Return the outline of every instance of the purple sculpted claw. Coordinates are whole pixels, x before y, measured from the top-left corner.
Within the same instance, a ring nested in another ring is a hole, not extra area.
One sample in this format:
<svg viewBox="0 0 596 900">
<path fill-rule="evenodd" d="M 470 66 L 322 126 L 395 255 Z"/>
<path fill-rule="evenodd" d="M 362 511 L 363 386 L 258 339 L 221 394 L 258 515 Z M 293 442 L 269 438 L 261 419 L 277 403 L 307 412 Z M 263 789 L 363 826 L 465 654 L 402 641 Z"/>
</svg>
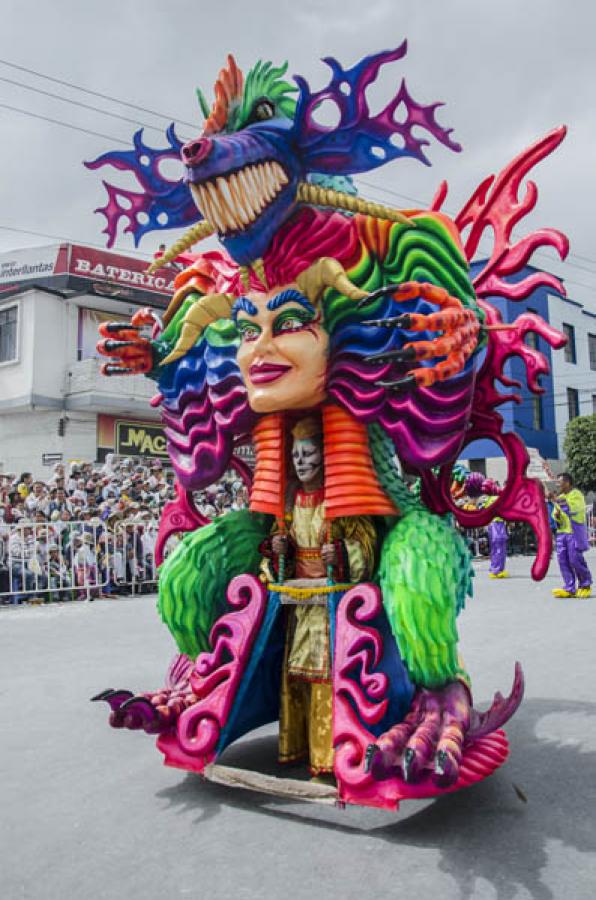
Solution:
<svg viewBox="0 0 596 900">
<path fill-rule="evenodd" d="M 410 711 L 403 721 L 379 737 L 375 745 L 370 745 L 366 752 L 365 767 L 377 781 L 401 774 L 406 783 L 414 783 L 423 778 L 428 770 L 432 770 L 432 781 L 440 787 L 448 787 L 457 781 L 463 756 L 463 747 L 470 724 L 471 708 L 470 692 L 462 682 L 456 681 L 437 691 L 422 689 L 415 694 Z"/>
<path fill-rule="evenodd" d="M 134 730 L 142 730 L 153 735 L 168 730 L 186 708 L 196 701 L 189 680 L 194 663 L 185 654 L 178 654 L 172 659 L 166 674 L 165 687 L 160 691 L 135 695 L 129 690 L 106 690 L 95 696 L 90 700 L 107 702 L 111 710 L 109 722 L 112 727 Z"/>
<path fill-rule="evenodd" d="M 365 756 L 364 768 L 377 782 L 401 775 L 407 783 L 417 783 L 430 771 L 433 782 L 440 787 L 449 787 L 458 780 L 465 751 L 477 741 L 497 731 L 510 719 L 520 705 L 524 691 L 524 681 L 521 665 L 516 662 L 514 682 L 509 696 L 504 698 L 498 691 L 489 710 L 481 713 L 472 708 L 470 693 L 462 682 L 456 681 L 437 691 L 419 690 L 414 697 L 410 711 L 404 720 L 379 737 L 375 743 L 368 746 Z"/>
<path fill-rule="evenodd" d="M 124 689 L 118 690 L 108 689 L 90 698 L 91 702 L 106 701 L 112 711 L 117 711 L 124 702 L 133 696 L 132 692 Z"/>
</svg>

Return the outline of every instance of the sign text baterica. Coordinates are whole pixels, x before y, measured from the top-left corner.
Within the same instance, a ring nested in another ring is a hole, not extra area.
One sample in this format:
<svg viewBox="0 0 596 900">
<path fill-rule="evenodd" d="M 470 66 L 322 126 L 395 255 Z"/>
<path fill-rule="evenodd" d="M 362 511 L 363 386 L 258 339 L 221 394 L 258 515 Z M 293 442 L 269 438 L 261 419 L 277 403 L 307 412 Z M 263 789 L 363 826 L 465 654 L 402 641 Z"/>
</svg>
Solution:
<svg viewBox="0 0 596 900">
<path fill-rule="evenodd" d="M 160 276 L 155 276 L 142 271 L 135 271 L 125 268 L 98 262 L 94 264 L 88 259 L 78 257 L 75 261 L 73 274 L 114 281 L 138 286 L 146 289 L 164 292 L 174 292 L 174 281 Z"/>
</svg>

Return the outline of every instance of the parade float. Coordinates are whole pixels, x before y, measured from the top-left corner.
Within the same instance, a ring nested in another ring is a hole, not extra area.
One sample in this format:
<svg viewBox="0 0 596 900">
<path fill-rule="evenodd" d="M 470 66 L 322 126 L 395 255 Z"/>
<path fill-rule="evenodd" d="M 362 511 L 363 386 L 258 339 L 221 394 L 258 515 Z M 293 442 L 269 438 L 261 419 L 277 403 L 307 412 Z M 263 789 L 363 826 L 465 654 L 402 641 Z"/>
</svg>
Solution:
<svg viewBox="0 0 596 900">
<path fill-rule="evenodd" d="M 514 395 L 504 364 L 514 354 L 525 362 L 529 389 L 540 394 L 539 376 L 547 372 L 546 358 L 524 339 L 531 331 L 557 349 L 565 338 L 536 314 L 525 312 L 506 325 L 490 297 L 524 300 L 540 285 L 563 294 L 559 280 L 539 270 L 519 276 L 536 249 L 550 245 L 564 258 L 568 244 L 561 232 L 544 228 L 514 240 L 511 231 L 536 206 L 537 188 L 525 175 L 560 144 L 566 129 L 557 128 L 481 183 L 454 218 L 442 212 L 448 185 L 440 183 L 429 209 L 396 209 L 359 197 L 350 177 L 408 157 L 426 164 L 431 139 L 459 152 L 450 130 L 438 123 L 437 105 L 415 102 L 403 80 L 385 108 L 371 113 L 365 92 L 387 64 L 404 58 L 406 43 L 346 68 L 329 57 L 330 81 L 314 92 L 302 77 L 286 80 L 286 67 L 260 61 L 244 76 L 231 56 L 217 79 L 211 108 L 198 91 L 205 121 L 199 137 L 182 145 L 171 126 L 165 148 L 153 149 L 136 133 L 132 150 L 108 152 L 87 166 L 112 166 L 137 178 L 137 191 L 107 184 L 106 231 L 112 244 L 122 223 L 137 241 L 148 232 L 188 225 L 188 232 L 153 264 L 153 269 L 175 258 L 186 263 L 164 316 L 142 309 L 129 322 L 101 325 L 105 376 L 142 373 L 154 380 L 179 496 L 164 511 L 158 546 L 160 557 L 169 535 L 184 533 L 179 545 L 160 564 L 158 609 L 178 648 L 162 687 L 152 692 L 108 689 L 92 699 L 109 704 L 111 726 L 153 733 L 166 763 L 215 781 L 323 802 L 397 808 L 401 800 L 445 794 L 479 781 L 498 769 L 509 753 L 503 726 L 520 704 L 523 692 L 522 667 L 516 663 L 512 691 L 482 712 L 474 708 L 470 680 L 458 648 L 457 617 L 473 590 L 471 558 L 459 529 L 487 525 L 493 518 L 530 523 L 538 544 L 532 574 L 540 580 L 549 566 L 551 539 L 542 486 L 525 474 L 529 457 L 518 435 L 503 432 L 499 406 Z M 508 462 L 508 478 L 489 507 L 463 509 L 452 489 L 457 458 L 470 441 L 485 437 L 497 443 Z M 261 725 L 279 722 L 280 777 L 228 767 L 219 759 L 228 746 Z M 207 522 L 194 507 L 193 492 L 213 484 L 234 464 L 250 485 L 250 506 Z M 182 181 L 165 180 L 160 164 L 180 156 L 186 170 Z M 338 113 L 336 126 L 320 124 L 317 111 L 330 102 Z M 486 234 L 493 248 L 471 276 L 470 267 Z M 215 233 L 221 248 L 197 254 L 195 244 Z M 255 454 L 254 472 L 236 454 L 249 442 Z"/>
</svg>

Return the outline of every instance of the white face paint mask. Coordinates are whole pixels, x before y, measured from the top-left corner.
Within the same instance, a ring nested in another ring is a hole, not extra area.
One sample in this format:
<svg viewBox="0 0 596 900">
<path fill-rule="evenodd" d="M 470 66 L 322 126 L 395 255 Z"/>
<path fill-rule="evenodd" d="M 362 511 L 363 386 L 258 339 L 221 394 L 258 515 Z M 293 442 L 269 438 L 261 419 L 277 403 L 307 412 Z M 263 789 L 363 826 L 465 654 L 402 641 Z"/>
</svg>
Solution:
<svg viewBox="0 0 596 900">
<path fill-rule="evenodd" d="M 320 443 L 312 439 L 295 439 L 293 444 L 292 453 L 292 459 L 295 471 L 298 478 L 302 483 L 307 483 L 313 480 L 317 476 L 321 469 L 322 461 L 322 453 Z"/>
</svg>

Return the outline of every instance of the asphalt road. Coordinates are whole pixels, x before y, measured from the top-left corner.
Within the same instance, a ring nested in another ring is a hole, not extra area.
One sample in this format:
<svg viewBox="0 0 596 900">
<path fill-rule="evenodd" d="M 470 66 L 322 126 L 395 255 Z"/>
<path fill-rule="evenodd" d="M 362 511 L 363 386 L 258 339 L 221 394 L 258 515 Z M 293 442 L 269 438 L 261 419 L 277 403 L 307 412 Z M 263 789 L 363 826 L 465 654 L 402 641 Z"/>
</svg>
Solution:
<svg viewBox="0 0 596 900">
<path fill-rule="evenodd" d="M 595 676 L 596 600 L 554 600 L 549 591 L 559 583 L 555 569 L 541 585 L 529 579 L 529 559 L 515 558 L 510 564 L 511 580 L 489 581 L 486 562 L 477 565 L 476 596 L 460 619 L 461 648 L 473 680 L 476 705 L 485 708 L 496 689 L 509 690 L 515 659 L 523 661 L 527 684 L 526 700 L 508 727 L 512 755 L 506 765 L 484 783 L 436 801 L 405 803 L 396 814 L 359 808 L 337 809 L 278 799 L 204 783 L 199 777 L 163 767 L 152 737 L 113 730 L 107 726 L 107 709 L 87 699 L 105 687 L 158 688 L 173 648 L 169 635 L 156 616 L 153 597 L 36 608 L 0 609 L 0 897 L 4 900 L 172 900 L 176 898 L 325 900 L 383 898 L 459 900 L 593 900 L 596 896 L 596 729 Z M 266 769 L 274 767 L 276 743 L 272 727 L 255 733 L 227 751 L 227 764 L 254 767 L 261 758 Z M 596 574 L 596 553 L 590 553 L 590 564 Z M 523 803 L 513 785 L 528 798 Z"/>
</svg>

